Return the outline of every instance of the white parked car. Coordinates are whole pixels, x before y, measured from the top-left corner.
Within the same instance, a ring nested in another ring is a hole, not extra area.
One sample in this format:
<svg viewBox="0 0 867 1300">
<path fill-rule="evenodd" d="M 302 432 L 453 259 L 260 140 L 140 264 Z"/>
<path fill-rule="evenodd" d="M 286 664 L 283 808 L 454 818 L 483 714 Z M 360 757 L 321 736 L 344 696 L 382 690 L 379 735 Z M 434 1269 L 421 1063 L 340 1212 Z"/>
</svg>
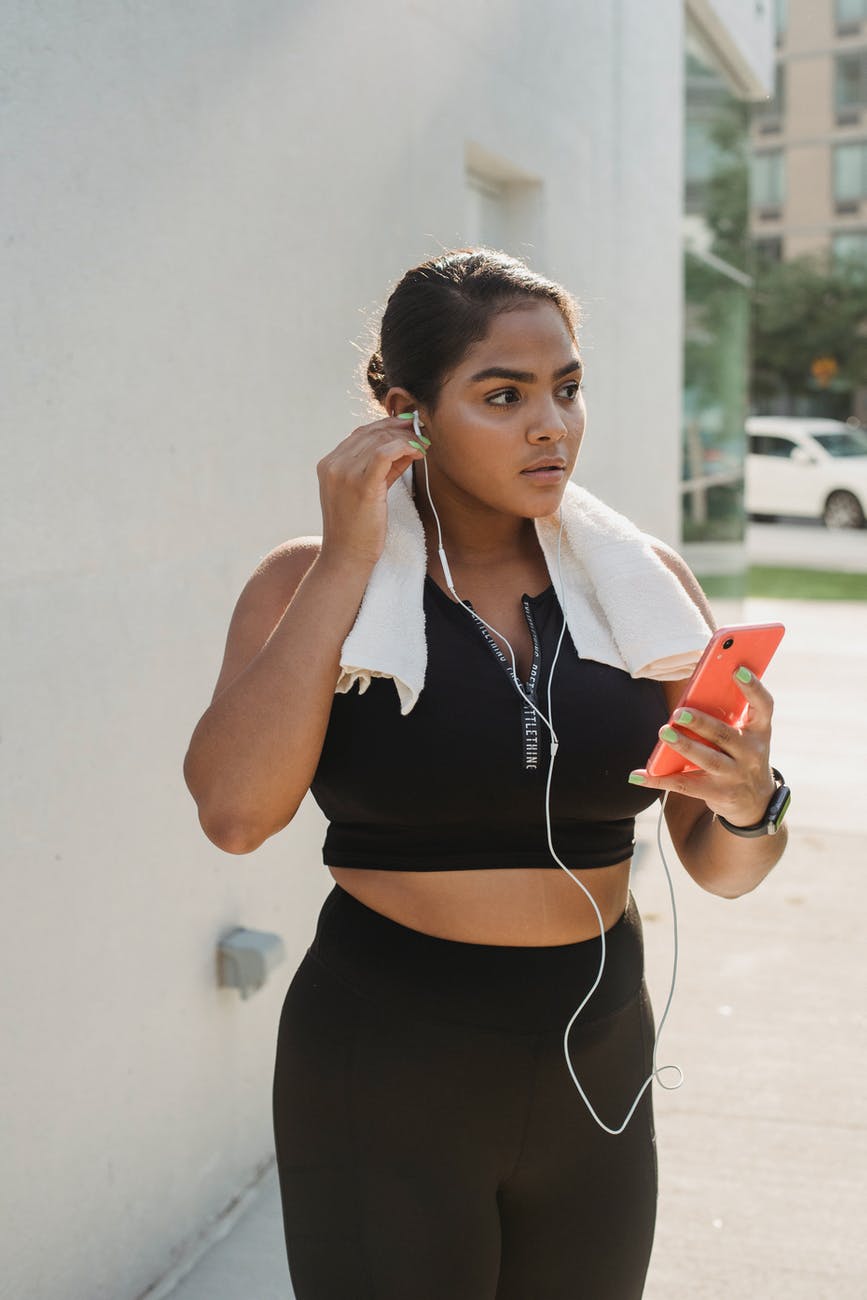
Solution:
<svg viewBox="0 0 867 1300">
<path fill-rule="evenodd" d="M 755 416 L 746 420 L 747 445 L 746 464 L 746 509 L 748 514 L 764 516 L 802 516 L 822 519 L 828 528 L 863 528 L 867 514 L 867 431 L 837 420 L 787 417 Z"/>
</svg>

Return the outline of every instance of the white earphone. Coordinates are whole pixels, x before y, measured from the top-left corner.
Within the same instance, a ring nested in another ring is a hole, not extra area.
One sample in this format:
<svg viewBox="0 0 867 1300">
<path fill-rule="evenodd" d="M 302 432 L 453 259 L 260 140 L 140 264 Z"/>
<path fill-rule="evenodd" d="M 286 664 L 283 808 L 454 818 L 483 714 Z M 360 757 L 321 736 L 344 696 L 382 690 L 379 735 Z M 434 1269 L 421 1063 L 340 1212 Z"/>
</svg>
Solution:
<svg viewBox="0 0 867 1300">
<path fill-rule="evenodd" d="M 677 915 L 672 876 L 665 857 L 661 838 L 662 820 L 667 794 L 661 800 L 657 830 L 657 841 L 667 880 L 671 902 L 674 934 L 672 971 L 670 988 L 654 1041 L 652 1056 L 652 1070 L 644 1081 L 624 1119 L 618 1127 L 612 1128 L 601 1120 L 586 1094 L 575 1072 L 569 1053 L 568 1042 L 570 1031 L 601 981 L 606 959 L 606 945 L 604 921 L 596 901 L 585 885 L 558 857 L 552 842 L 550 795 L 553 769 L 559 745 L 553 724 L 551 689 L 555 669 L 566 629 L 566 597 L 562 579 L 561 546 L 563 522 L 561 509 L 558 539 L 558 582 L 556 592 L 563 614 L 563 622 L 548 679 L 548 717 L 541 712 L 523 690 L 517 675 L 515 654 L 507 638 L 462 601 L 455 588 L 444 548 L 440 521 L 431 495 L 426 455 L 423 461 L 427 494 L 435 518 L 438 538 L 438 554 L 448 588 L 454 598 L 477 622 L 502 639 L 510 652 L 512 681 L 521 696 L 547 727 L 551 737 L 549 769 L 546 784 L 546 822 L 549 850 L 554 860 L 583 891 L 593 908 L 599 927 L 601 946 L 600 962 L 596 977 L 590 989 L 567 1023 L 563 1037 L 563 1049 L 570 1076 L 590 1115 L 600 1128 L 611 1135 L 618 1135 L 624 1131 L 654 1077 L 665 1090 L 676 1090 L 683 1082 L 683 1073 L 678 1065 L 656 1066 L 657 1052 L 660 1039 L 672 1002 L 676 983 L 678 954 Z M 420 438 L 422 428 L 417 409 L 413 414 L 413 426 L 416 438 Z M 669 1071 L 675 1072 L 675 1081 L 667 1084 L 660 1076 Z"/>
</svg>

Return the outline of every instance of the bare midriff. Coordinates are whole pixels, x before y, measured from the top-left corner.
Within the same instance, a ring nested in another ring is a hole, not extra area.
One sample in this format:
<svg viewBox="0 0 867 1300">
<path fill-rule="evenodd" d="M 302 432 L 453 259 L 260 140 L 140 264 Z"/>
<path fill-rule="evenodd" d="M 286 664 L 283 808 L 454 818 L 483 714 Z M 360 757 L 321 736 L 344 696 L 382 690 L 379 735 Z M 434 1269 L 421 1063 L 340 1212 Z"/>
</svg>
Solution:
<svg viewBox="0 0 867 1300">
<path fill-rule="evenodd" d="M 580 887 L 559 867 L 540 869 L 490 869 L 424 872 L 328 867 L 335 881 L 361 903 L 404 926 L 437 937 L 460 942 L 513 946 L 549 946 L 579 942 L 599 935 L 599 923 L 592 905 Z M 628 903 L 630 860 L 612 866 L 574 871 L 597 903 L 606 930 L 618 922 Z"/>
</svg>

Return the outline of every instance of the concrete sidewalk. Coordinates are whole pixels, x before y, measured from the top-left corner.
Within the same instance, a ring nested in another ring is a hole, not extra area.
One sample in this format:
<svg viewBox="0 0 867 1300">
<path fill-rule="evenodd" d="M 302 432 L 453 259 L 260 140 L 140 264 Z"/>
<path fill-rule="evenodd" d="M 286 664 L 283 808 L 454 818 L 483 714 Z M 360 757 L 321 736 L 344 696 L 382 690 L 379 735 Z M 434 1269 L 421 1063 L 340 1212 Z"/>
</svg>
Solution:
<svg viewBox="0 0 867 1300">
<path fill-rule="evenodd" d="M 789 630 L 765 680 L 776 698 L 774 760 L 793 788 L 789 848 L 781 864 L 755 893 L 736 901 L 717 900 L 699 890 L 679 868 L 675 872 L 681 947 L 678 989 L 657 1061 L 680 1063 L 687 1080 L 678 1092 L 655 1091 L 660 1168 L 658 1233 L 644 1300 L 863 1300 L 867 1295 L 867 1241 L 863 1230 L 867 1147 L 862 1079 L 865 1068 L 865 962 L 857 891 L 867 864 L 867 794 L 863 791 L 863 725 L 867 715 L 867 604 L 751 600 L 738 607 L 714 601 L 719 622 L 782 620 Z M 250 1195 L 246 1212 L 173 1291 L 171 1300 L 291 1300 L 274 1168 Z M 640 819 L 634 889 L 644 916 L 649 982 L 659 1016 L 668 990 L 672 939 L 669 899 L 655 843 L 656 815 Z"/>
<path fill-rule="evenodd" d="M 660 1199 L 657 1238 L 644 1300 L 760 1297 L 765 1300 L 863 1300 L 867 1295 L 867 1244 L 863 1230 L 867 1151 L 864 1092 L 866 964 L 856 897 L 867 860 L 867 829 L 862 732 L 867 713 L 867 604 L 748 601 L 737 621 L 782 620 L 788 631 L 766 679 L 776 701 L 773 758 L 793 788 L 789 847 L 783 860 L 758 890 L 736 902 L 705 895 L 681 872 L 675 877 L 681 938 L 679 989 L 657 1060 L 681 1064 L 687 1079 L 678 1093 L 655 1092 L 660 1161 Z M 649 977 L 658 1013 L 667 992 L 671 949 L 669 900 L 654 844 L 639 861 L 634 887 L 645 921 Z"/>
</svg>

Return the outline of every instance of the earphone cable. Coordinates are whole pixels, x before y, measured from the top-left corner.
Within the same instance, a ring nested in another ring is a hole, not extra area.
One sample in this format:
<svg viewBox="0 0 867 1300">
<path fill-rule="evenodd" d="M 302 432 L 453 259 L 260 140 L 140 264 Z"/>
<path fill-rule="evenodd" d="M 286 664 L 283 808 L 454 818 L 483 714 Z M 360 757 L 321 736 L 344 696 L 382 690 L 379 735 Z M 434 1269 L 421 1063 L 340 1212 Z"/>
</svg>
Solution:
<svg viewBox="0 0 867 1300">
<path fill-rule="evenodd" d="M 663 815 L 669 792 L 661 799 L 657 829 L 657 842 L 669 889 L 673 927 L 673 956 L 671 980 L 667 999 L 654 1039 L 651 1071 L 642 1084 L 621 1124 L 616 1128 L 609 1127 L 597 1114 L 574 1070 L 569 1051 L 569 1035 L 574 1024 L 601 982 L 606 959 L 606 944 L 604 920 L 595 899 L 585 885 L 561 860 L 554 849 L 551 822 L 551 786 L 554 764 L 559 744 L 553 725 L 552 688 L 554 672 L 566 630 L 566 600 L 562 574 L 561 549 L 563 526 L 563 514 L 561 505 L 557 553 L 559 588 L 556 592 L 564 616 L 548 679 L 547 695 L 548 713 L 547 718 L 524 691 L 518 678 L 515 653 L 508 639 L 461 600 L 455 588 L 445 553 L 440 520 L 432 499 L 426 456 L 423 460 L 427 494 L 436 523 L 438 539 L 438 553 L 447 585 L 454 598 L 477 622 L 502 639 L 509 651 L 513 683 L 521 696 L 548 729 L 551 739 L 545 805 L 547 840 L 552 858 L 586 896 L 595 914 L 600 934 L 600 961 L 595 980 L 566 1025 L 563 1037 L 563 1050 L 570 1076 L 590 1115 L 600 1128 L 612 1135 L 619 1135 L 625 1130 L 647 1089 L 654 1079 L 666 1090 L 675 1090 L 683 1084 L 683 1072 L 678 1065 L 656 1065 L 660 1039 L 673 999 L 676 983 L 678 959 L 678 935 L 676 903 L 672 876 L 663 850 L 661 834 Z M 674 1083 L 666 1083 L 661 1075 L 673 1071 L 677 1075 Z M 417 410 L 413 420 L 416 437 L 421 433 Z"/>
</svg>

